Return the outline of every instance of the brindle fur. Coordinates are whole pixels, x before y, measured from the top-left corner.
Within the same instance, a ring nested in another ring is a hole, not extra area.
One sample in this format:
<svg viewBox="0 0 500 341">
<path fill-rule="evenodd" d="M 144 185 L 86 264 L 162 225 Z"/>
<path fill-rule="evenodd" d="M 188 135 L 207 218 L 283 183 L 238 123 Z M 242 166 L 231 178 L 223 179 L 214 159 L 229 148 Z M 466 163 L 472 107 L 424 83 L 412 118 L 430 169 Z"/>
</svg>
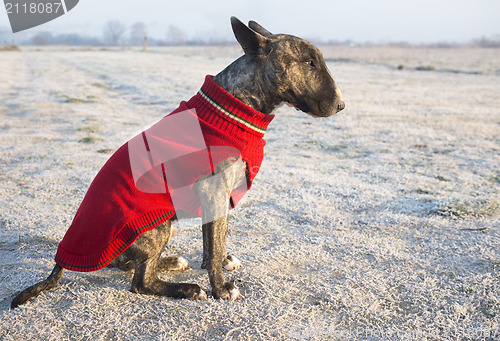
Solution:
<svg viewBox="0 0 500 341">
<path fill-rule="evenodd" d="M 253 108 L 268 115 L 278 106 L 284 102 L 315 117 L 328 117 L 343 109 L 344 105 L 340 91 L 330 74 L 321 53 L 316 47 L 304 40 L 290 35 L 280 34 L 275 35 L 251 20 L 248 27 L 236 18 L 232 16 L 231 21 L 233 31 L 245 54 L 239 58 L 214 77 L 214 81 L 231 94 Z M 203 259 L 202 267 L 207 269 L 213 296 L 219 298 L 235 299 L 241 297 L 234 284 L 224 281 L 223 269 L 233 258 L 226 254 L 226 241 L 228 226 L 229 193 L 245 179 L 244 165 L 237 166 L 230 160 L 226 160 L 217 166 L 216 172 L 223 174 L 222 180 L 217 183 L 200 180 L 195 186 L 202 205 Z M 160 257 L 169 240 L 174 237 L 177 231 L 172 224 L 176 217 L 139 236 L 135 242 L 109 265 L 126 271 L 134 271 L 131 290 L 136 293 L 192 299 L 205 299 L 207 294 L 196 284 L 180 283 L 168 283 L 158 278 L 157 271 L 184 270 L 186 267 L 177 256 Z M 56 288 L 65 270 L 57 264 L 48 278 L 26 289 L 15 297 L 10 305 L 14 308 L 45 291 Z M 211 217 L 223 217 L 215 219 Z"/>
<path fill-rule="evenodd" d="M 285 102 L 304 112 L 317 117 L 328 117 L 345 108 L 340 91 L 334 80 L 331 76 L 320 50 L 305 40 L 290 35 L 280 34 L 274 35 L 255 22 L 250 21 L 249 28 L 235 18 L 231 18 L 233 30 L 237 39 L 246 53 L 214 77 L 214 81 L 236 97 L 255 109 L 268 115 L 280 104 Z"/>
</svg>

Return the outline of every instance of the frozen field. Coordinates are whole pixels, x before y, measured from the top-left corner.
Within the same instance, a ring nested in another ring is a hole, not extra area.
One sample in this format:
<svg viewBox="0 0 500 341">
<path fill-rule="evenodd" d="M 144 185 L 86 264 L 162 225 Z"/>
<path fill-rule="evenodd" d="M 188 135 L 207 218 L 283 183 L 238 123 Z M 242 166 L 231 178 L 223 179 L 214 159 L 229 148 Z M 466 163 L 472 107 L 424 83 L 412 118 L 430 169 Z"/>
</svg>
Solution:
<svg viewBox="0 0 500 341">
<path fill-rule="evenodd" d="M 93 177 L 117 147 L 197 92 L 206 74 L 215 74 L 241 54 L 239 48 L 183 48 L 113 51 L 55 49 L 0 52 L 0 340 L 451 340 L 499 340 L 500 328 L 500 49 L 356 48 L 323 48 L 330 68 L 343 92 L 347 109 L 330 119 L 315 119 L 287 107 L 279 110 L 267 133 L 266 160 L 245 200 L 231 213 L 228 250 L 243 261 L 243 268 L 225 275 L 240 287 L 242 301 L 193 301 L 137 295 L 129 292 L 131 274 L 111 269 L 85 274 L 66 272 L 60 287 L 14 310 L 8 309 L 15 293 L 46 277 L 52 269 L 54 253 Z M 209 291 L 207 272 L 200 269 L 202 248 L 200 220 L 187 221 L 166 251 L 187 257 L 193 270 L 162 275 L 168 280 L 196 282 Z"/>
</svg>

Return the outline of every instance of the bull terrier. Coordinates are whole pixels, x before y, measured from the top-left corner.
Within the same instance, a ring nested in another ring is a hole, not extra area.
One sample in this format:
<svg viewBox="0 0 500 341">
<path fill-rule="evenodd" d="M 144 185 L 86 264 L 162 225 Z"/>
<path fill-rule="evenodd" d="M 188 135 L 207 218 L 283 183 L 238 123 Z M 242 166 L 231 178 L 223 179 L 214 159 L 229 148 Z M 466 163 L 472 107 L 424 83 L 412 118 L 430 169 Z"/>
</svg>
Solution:
<svg viewBox="0 0 500 341">
<path fill-rule="evenodd" d="M 224 280 L 223 269 L 232 270 L 242 265 L 237 258 L 226 254 L 226 239 L 228 228 L 228 214 L 250 187 L 263 159 L 264 134 L 276 108 L 285 103 L 316 118 L 331 116 L 345 108 L 340 90 L 331 75 L 319 49 L 303 39 L 288 34 L 273 34 L 252 20 L 246 25 L 233 16 L 231 22 L 233 33 L 245 53 L 215 76 L 207 76 L 200 90 L 195 96 L 147 130 L 125 143 L 106 163 L 92 183 L 56 253 L 56 264 L 48 278 L 24 290 L 15 297 L 10 306 L 14 308 L 45 291 L 57 287 L 65 269 L 84 272 L 97 270 L 106 266 L 134 272 L 131 291 L 137 293 L 191 299 L 207 299 L 207 294 L 196 284 L 166 282 L 158 278 L 158 271 L 184 270 L 190 267 L 184 258 L 176 256 L 161 257 L 164 248 L 178 231 L 173 224 L 178 219 L 191 216 L 202 216 L 203 250 L 202 268 L 207 269 L 213 298 L 236 299 L 241 297 L 236 285 Z"/>
</svg>

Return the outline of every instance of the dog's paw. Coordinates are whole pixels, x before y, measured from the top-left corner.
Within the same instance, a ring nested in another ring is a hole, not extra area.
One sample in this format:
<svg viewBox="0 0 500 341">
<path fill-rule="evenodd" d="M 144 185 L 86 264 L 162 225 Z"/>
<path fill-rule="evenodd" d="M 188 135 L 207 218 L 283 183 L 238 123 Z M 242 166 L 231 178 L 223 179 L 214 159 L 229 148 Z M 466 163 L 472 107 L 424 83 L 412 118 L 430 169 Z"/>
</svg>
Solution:
<svg viewBox="0 0 500 341">
<path fill-rule="evenodd" d="M 228 299 L 235 300 L 240 299 L 242 298 L 241 293 L 240 293 L 238 288 L 236 287 L 235 287 L 230 290 L 229 291 L 229 295 Z"/>
<path fill-rule="evenodd" d="M 184 258 L 179 256 L 166 256 L 168 257 L 163 257 L 159 259 L 158 268 L 159 271 L 181 271 L 186 270 L 190 268 L 189 265 L 188 261 Z"/>
<path fill-rule="evenodd" d="M 178 258 L 177 256 L 177 266 L 179 270 L 179 271 L 186 270 L 190 268 L 189 265 L 188 261 L 184 258 L 179 256 Z"/>
<path fill-rule="evenodd" d="M 227 258 L 227 264 L 225 261 L 224 268 L 224 269 L 230 271 L 235 270 L 241 267 L 242 265 L 239 259 L 234 256 L 228 255 Z"/>
<path fill-rule="evenodd" d="M 195 284 L 182 283 L 174 284 L 176 287 L 177 285 L 177 290 L 173 296 L 173 297 L 190 299 L 191 300 L 206 300 L 207 298 L 207 294 L 199 285 Z"/>
<path fill-rule="evenodd" d="M 220 299 L 236 300 L 242 298 L 238 288 L 233 284 L 228 282 L 226 282 L 222 288 L 222 289 L 217 290 L 213 290 L 212 294 L 215 298 Z"/>
<path fill-rule="evenodd" d="M 205 291 L 200 289 L 199 293 L 196 293 L 193 298 L 195 300 L 206 300 L 208 297 Z"/>
</svg>

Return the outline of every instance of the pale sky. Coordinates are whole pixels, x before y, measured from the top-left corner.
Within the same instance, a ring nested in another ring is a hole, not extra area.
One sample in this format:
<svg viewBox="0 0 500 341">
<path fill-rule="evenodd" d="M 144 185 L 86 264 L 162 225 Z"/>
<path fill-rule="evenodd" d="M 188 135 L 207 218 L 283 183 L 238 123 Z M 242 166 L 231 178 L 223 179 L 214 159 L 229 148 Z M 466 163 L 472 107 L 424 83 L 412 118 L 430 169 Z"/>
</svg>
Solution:
<svg viewBox="0 0 500 341">
<path fill-rule="evenodd" d="M 230 15 L 235 15 L 245 22 L 255 20 L 274 33 L 287 33 L 306 38 L 318 38 L 324 40 L 352 40 L 358 42 L 395 42 L 404 41 L 414 43 L 457 42 L 468 42 L 481 37 L 500 38 L 500 0 L 362 0 L 254 0 L 250 1 L 222 0 L 179 0 L 175 1 L 161 0 L 80 0 L 77 6 L 65 15 L 41 26 L 27 30 L 30 32 L 49 31 L 53 33 L 87 33 L 94 36 L 102 37 L 103 27 L 108 20 L 118 20 L 130 25 L 136 22 L 145 22 L 150 36 L 157 39 L 164 39 L 169 25 L 175 25 L 187 33 L 189 37 L 197 35 L 205 36 L 209 35 L 228 39 L 232 37 L 229 21 Z M 0 31 L 11 30 L 5 10 L 0 9 Z"/>
</svg>

